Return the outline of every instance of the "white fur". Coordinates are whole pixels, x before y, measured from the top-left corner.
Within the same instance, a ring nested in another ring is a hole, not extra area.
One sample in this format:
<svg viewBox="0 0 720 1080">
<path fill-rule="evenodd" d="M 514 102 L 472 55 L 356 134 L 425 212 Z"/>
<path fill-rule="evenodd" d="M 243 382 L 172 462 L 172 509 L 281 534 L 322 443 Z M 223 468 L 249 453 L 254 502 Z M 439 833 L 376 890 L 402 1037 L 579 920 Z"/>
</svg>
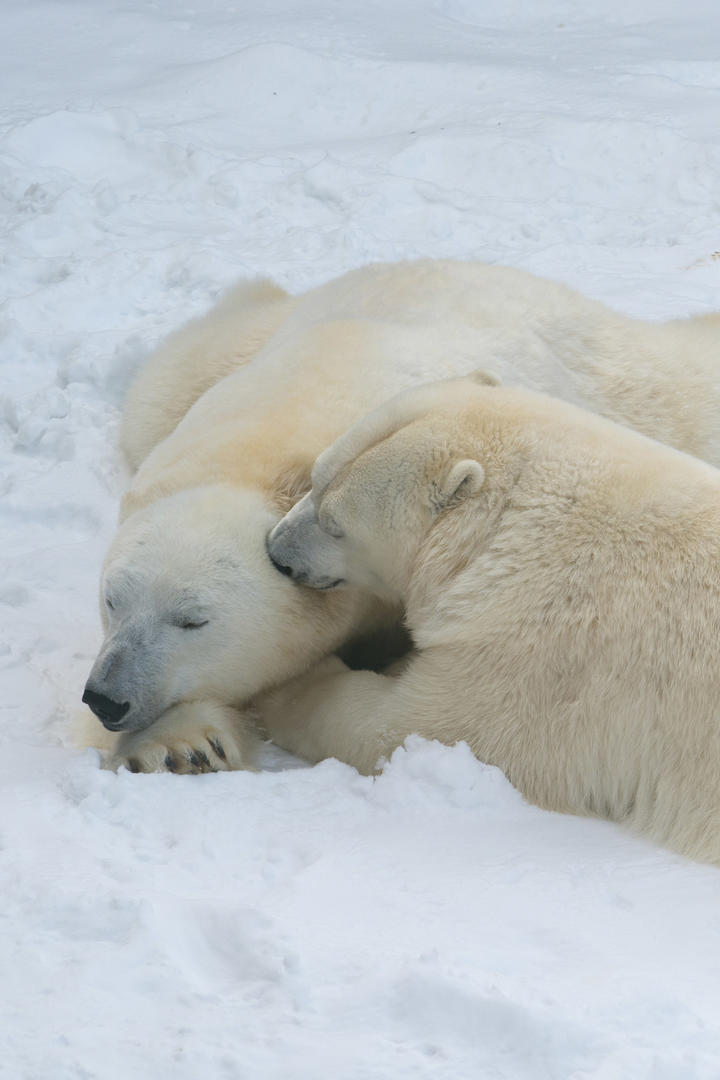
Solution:
<svg viewBox="0 0 720 1080">
<path fill-rule="evenodd" d="M 349 586 L 366 585 L 402 604 L 418 651 L 395 675 L 349 671 L 335 658 L 256 701 L 266 730 L 279 744 L 313 761 L 332 755 L 368 773 L 412 732 L 451 743 L 465 739 L 481 760 L 501 767 L 528 799 L 553 810 L 602 816 L 621 822 L 692 857 L 720 863 L 720 671 L 716 662 L 720 618 L 720 470 L 574 407 L 524 390 L 488 389 L 469 379 L 438 386 L 436 409 L 428 408 L 429 388 L 407 393 L 362 421 L 324 454 L 323 491 L 313 493 L 314 522 L 286 520 L 277 531 L 289 566 L 296 560 L 309 582 L 339 572 Z M 376 439 L 384 420 L 402 418 Z"/>
<path fill-rule="evenodd" d="M 396 610 L 358 590 L 323 596 L 297 589 L 265 560 L 264 535 L 309 487 L 312 462 L 352 422 L 399 391 L 434 379 L 465 374 L 480 365 L 513 382 L 557 394 L 710 460 L 720 461 L 720 385 L 716 376 L 720 326 L 709 318 L 655 326 L 628 319 L 566 288 L 516 270 L 473 263 L 424 261 L 364 267 L 295 299 L 268 283 L 240 286 L 205 317 L 176 332 L 151 358 L 130 392 L 122 424 L 122 445 L 137 471 L 123 503 L 121 526 L 106 559 L 100 598 L 108 576 L 127 577 L 134 601 L 107 627 L 111 639 L 127 631 L 137 644 L 127 649 L 108 683 L 100 663 L 90 683 L 132 705 L 126 720 L 140 726 L 157 720 L 165 709 L 186 701 L 243 705 L 246 697 L 297 673 L 334 649 L 354 631 L 366 632 L 395 618 Z M 167 618 L 185 588 L 203 589 L 209 625 L 180 633 Z M 155 768 L 158 754 L 144 755 L 138 734 L 133 755 L 141 767 Z M 216 573 L 218 556 L 235 564 L 232 572 Z M 159 728 L 146 734 L 153 747 Z"/>
</svg>

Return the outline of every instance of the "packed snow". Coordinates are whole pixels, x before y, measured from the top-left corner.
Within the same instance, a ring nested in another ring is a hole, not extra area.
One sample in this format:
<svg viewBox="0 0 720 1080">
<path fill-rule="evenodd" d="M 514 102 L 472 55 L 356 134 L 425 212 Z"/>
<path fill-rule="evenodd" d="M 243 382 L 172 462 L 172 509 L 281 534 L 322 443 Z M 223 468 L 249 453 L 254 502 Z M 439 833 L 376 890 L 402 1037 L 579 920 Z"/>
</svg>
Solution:
<svg viewBox="0 0 720 1080">
<path fill-rule="evenodd" d="M 0 1075 L 20 1080 L 713 1080 L 720 1078 L 720 871 L 683 860 L 606 823 L 549 814 L 526 804 L 499 772 L 476 761 L 467 749 L 410 741 L 373 781 L 332 760 L 311 769 L 269 751 L 262 771 L 192 777 L 103 772 L 96 751 L 74 748 L 68 735 L 100 636 L 95 590 L 126 476 L 114 445 L 119 410 L 129 378 L 157 341 L 242 276 L 268 274 L 295 292 L 370 260 L 442 255 L 508 263 L 562 280 L 629 313 L 659 319 L 720 308 L 720 6 L 698 0 L 269 0 L 263 3 L 169 0 L 5 0 L 1 10 L 0 201 L 3 229 L 0 325 L 0 716 Z"/>
</svg>

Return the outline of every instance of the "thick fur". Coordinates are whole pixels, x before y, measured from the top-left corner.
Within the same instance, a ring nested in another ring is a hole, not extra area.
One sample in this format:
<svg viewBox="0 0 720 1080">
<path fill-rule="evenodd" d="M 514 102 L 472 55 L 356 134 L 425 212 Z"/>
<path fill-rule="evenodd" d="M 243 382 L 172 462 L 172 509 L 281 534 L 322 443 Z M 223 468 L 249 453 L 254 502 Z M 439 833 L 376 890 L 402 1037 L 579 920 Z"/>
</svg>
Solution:
<svg viewBox="0 0 720 1080">
<path fill-rule="evenodd" d="M 608 817 L 694 858 L 720 863 L 720 672 L 716 661 L 720 626 L 720 470 L 584 411 L 535 393 L 456 380 L 406 394 L 361 422 L 321 457 L 312 492 L 270 535 L 269 551 L 311 586 L 336 577 L 403 605 L 417 651 L 395 676 L 350 671 L 335 657 L 256 702 L 267 731 L 278 743 L 313 762 L 332 755 L 369 773 L 412 732 L 449 743 L 465 739 L 481 760 L 499 766 L 528 799 L 551 810 Z"/>
<path fill-rule="evenodd" d="M 204 702 L 241 708 L 251 695 L 296 674 L 341 645 L 352 633 L 369 634 L 398 614 L 362 589 L 324 596 L 299 589 L 273 569 L 264 552 L 264 535 L 308 488 L 312 461 L 351 423 L 401 390 L 442 377 L 465 375 L 480 364 L 498 373 L 504 382 L 544 390 L 625 423 L 691 453 L 720 463 L 720 386 L 717 374 L 720 327 L 705 319 L 655 325 L 625 318 L 567 288 L 516 270 L 473 263 L 422 261 L 364 267 L 295 299 L 266 282 L 239 287 L 206 316 L 173 335 L 150 359 L 130 392 L 122 424 L 122 444 L 131 464 L 139 466 L 123 503 L 120 529 L 108 552 L 101 584 L 101 609 L 106 637 L 87 687 L 128 707 L 121 734 L 110 737 L 113 759 L 156 769 L 161 729 L 169 761 L 178 760 L 170 722 L 149 729 L 168 709 L 186 702 L 182 746 L 186 746 L 190 711 L 197 706 L 200 731 L 205 731 Z M 237 739 L 231 723 L 221 733 L 228 749 Z M 122 601 L 109 609 L 110 586 Z"/>
<path fill-rule="evenodd" d="M 240 284 L 226 294 L 208 316 L 195 319 L 170 336 L 156 351 L 131 385 L 125 405 L 120 432 L 120 445 L 131 468 L 136 470 L 151 450 L 171 433 L 190 408 L 210 387 L 248 362 L 272 336 L 293 308 L 295 300 L 271 281 L 263 279 Z"/>
</svg>

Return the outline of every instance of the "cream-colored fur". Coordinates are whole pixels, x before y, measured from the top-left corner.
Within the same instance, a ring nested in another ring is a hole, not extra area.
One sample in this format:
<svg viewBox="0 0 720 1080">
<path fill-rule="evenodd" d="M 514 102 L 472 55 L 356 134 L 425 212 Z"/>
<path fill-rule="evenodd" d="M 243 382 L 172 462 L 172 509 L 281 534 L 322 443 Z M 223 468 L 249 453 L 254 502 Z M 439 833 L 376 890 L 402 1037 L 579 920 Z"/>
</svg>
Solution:
<svg viewBox="0 0 720 1080">
<path fill-rule="evenodd" d="M 348 585 L 370 587 L 385 599 L 402 602 L 418 651 L 396 676 L 350 671 L 335 657 L 257 701 L 261 717 L 273 740 L 313 762 L 332 755 L 368 773 L 412 732 L 450 743 L 465 739 L 480 759 L 499 766 L 528 799 L 551 810 L 608 817 L 694 858 L 720 863 L 720 672 L 716 660 L 720 625 L 720 471 L 603 419 L 545 396 L 464 379 L 409 392 L 361 422 L 321 456 L 311 494 L 270 534 L 269 549 L 310 584 L 340 574 Z"/>
<path fill-rule="evenodd" d="M 264 534 L 307 489 L 313 459 L 352 422 L 401 390 L 439 378 L 466 374 L 480 364 L 498 373 L 504 382 L 544 390 L 628 424 L 687 451 L 720 463 L 720 385 L 716 375 L 720 328 L 703 319 L 655 325 L 629 319 L 564 287 L 513 269 L 466 262 L 424 261 L 364 267 L 294 299 L 267 283 L 240 287 L 204 318 L 179 331 L 152 356 L 130 392 L 122 424 L 122 442 L 130 463 L 139 466 L 123 503 L 120 529 L 108 552 L 101 584 L 101 606 L 106 638 L 88 685 L 132 708 L 125 718 L 133 733 L 112 737 L 114 762 L 132 758 L 144 768 L 156 768 L 159 730 L 173 759 L 172 725 L 153 723 L 180 702 L 239 706 L 255 693 L 303 670 L 355 633 L 370 632 L 397 614 L 362 589 L 325 596 L 300 590 L 274 570 L 264 552 Z M 210 615 L 183 630 L 181 614 L 190 604 Z M 108 584 L 118 589 L 123 603 L 111 611 L 105 603 Z M 235 742 L 234 726 L 226 723 L 223 737 L 228 747 Z M 148 754 L 144 754 L 142 728 L 147 725 Z"/>
<path fill-rule="evenodd" d="M 226 294 L 210 313 L 188 323 L 162 343 L 131 385 L 124 408 L 120 433 L 120 445 L 131 468 L 136 470 L 152 448 L 169 435 L 194 403 L 211 386 L 249 361 L 275 332 L 294 306 L 295 300 L 272 281 L 260 280 L 241 283 Z"/>
</svg>

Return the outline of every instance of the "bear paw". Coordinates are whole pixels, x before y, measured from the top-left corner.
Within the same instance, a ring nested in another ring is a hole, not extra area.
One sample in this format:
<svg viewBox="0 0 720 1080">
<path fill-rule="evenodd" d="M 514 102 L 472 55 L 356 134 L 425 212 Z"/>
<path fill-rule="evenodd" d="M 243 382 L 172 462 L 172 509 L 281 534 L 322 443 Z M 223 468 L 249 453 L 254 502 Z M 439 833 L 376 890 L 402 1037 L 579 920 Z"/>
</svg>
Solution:
<svg viewBox="0 0 720 1080">
<path fill-rule="evenodd" d="M 322 685 L 324 680 L 334 675 L 350 673 L 350 669 L 337 655 L 330 655 L 317 663 L 306 672 L 271 690 L 263 693 L 253 701 L 258 717 L 257 722 L 259 730 L 276 745 L 309 761 L 320 760 L 326 754 L 315 755 L 312 749 L 311 722 L 313 715 L 314 694 L 318 690 L 322 699 Z"/>
<path fill-rule="evenodd" d="M 107 763 L 108 767 L 116 770 L 123 766 L 133 772 L 155 772 L 198 773 L 233 770 L 254 770 L 253 760 L 260 741 L 253 729 L 252 714 L 247 710 L 240 710 L 214 702 L 189 702 L 174 706 L 161 715 L 151 726 L 141 731 L 121 735 Z"/>
</svg>

